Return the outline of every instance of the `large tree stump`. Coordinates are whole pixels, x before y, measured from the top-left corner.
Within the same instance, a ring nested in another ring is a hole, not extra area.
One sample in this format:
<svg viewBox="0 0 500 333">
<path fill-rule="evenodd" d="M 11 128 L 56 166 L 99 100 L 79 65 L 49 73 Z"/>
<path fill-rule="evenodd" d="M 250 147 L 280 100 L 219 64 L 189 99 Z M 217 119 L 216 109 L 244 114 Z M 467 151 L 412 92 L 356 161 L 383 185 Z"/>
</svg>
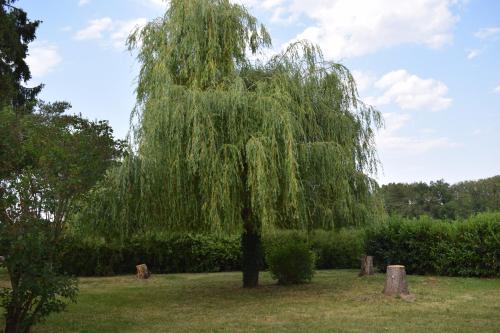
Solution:
<svg viewBox="0 0 500 333">
<path fill-rule="evenodd" d="M 147 279 L 150 277 L 151 273 L 150 273 L 146 264 L 141 264 L 136 266 L 137 272 L 137 278 L 140 279 Z"/>
<path fill-rule="evenodd" d="M 385 287 L 384 288 L 383 293 L 387 295 L 393 296 L 400 295 L 409 295 L 408 285 L 406 279 L 406 275 L 405 266 L 401 265 L 389 265 L 387 267 Z"/>
<path fill-rule="evenodd" d="M 374 274 L 373 263 L 373 256 L 368 256 L 364 255 L 361 259 L 361 272 L 360 270 L 359 276 L 373 275 Z"/>
</svg>

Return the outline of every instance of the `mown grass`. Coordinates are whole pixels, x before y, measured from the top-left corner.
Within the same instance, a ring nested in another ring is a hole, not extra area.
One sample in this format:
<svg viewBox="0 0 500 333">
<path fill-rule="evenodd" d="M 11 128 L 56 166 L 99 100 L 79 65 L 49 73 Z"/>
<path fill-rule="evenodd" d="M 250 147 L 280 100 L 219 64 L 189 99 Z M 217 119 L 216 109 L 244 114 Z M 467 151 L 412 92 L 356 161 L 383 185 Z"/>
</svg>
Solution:
<svg viewBox="0 0 500 333">
<path fill-rule="evenodd" d="M 47 321 L 34 329 L 34 333 L 57 332 L 386 332 L 500 332 L 500 279 L 447 278 L 443 277 L 409 276 L 410 291 L 417 297 L 413 302 L 387 297 L 382 294 L 384 275 L 359 278 L 354 270 L 318 271 L 311 284 L 287 287 L 277 286 L 267 273 L 261 273 L 261 287 L 251 290 L 241 289 L 241 273 L 186 274 L 154 275 L 149 280 L 141 281 L 132 276 L 80 279 L 80 291 L 78 303 L 70 305 L 67 312 L 50 316 Z"/>
</svg>

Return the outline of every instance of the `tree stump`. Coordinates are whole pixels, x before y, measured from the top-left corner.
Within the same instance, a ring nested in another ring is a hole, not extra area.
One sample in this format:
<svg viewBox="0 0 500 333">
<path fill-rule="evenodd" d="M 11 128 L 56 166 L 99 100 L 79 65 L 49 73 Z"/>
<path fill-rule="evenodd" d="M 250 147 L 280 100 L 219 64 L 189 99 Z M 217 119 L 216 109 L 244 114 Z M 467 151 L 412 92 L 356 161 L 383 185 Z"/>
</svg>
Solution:
<svg viewBox="0 0 500 333">
<path fill-rule="evenodd" d="M 136 266 L 137 272 L 137 278 L 140 279 L 147 279 L 150 277 L 151 273 L 150 273 L 146 264 L 141 264 Z"/>
<path fill-rule="evenodd" d="M 359 276 L 373 275 L 374 274 L 373 263 L 373 256 L 368 256 L 364 255 L 361 259 L 361 272 L 360 270 Z"/>
<path fill-rule="evenodd" d="M 393 296 L 400 295 L 409 295 L 408 285 L 406 279 L 406 275 L 405 266 L 401 265 L 389 265 L 387 267 L 385 287 L 384 288 L 383 293 L 387 295 Z"/>
</svg>

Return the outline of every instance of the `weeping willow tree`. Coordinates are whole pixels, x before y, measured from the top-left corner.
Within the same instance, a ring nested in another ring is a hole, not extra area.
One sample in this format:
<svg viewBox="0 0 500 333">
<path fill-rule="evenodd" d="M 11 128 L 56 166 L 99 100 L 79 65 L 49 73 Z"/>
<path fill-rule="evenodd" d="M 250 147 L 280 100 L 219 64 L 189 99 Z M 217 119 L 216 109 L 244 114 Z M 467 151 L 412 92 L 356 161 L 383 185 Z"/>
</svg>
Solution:
<svg viewBox="0 0 500 333">
<path fill-rule="evenodd" d="M 325 61 L 319 49 L 306 42 L 297 42 L 267 62 L 252 61 L 271 43 L 268 33 L 245 8 L 225 0 L 172 0 L 165 16 L 151 22 L 130 36 L 129 47 L 138 50 L 138 58 L 141 65 L 137 89 L 137 103 L 133 113 L 133 149 L 121 168 L 112 171 L 108 177 L 112 190 L 101 196 L 113 199 L 99 200 L 106 208 L 106 221 L 117 221 L 123 230 L 142 230 L 155 227 L 178 231 L 242 232 L 243 282 L 247 288 L 258 284 L 260 233 L 277 228 L 333 228 L 336 223 L 353 224 L 366 218 L 374 183 L 369 176 L 377 167 L 373 130 L 380 125 L 380 114 L 359 101 L 353 77 L 344 66 Z"/>
</svg>

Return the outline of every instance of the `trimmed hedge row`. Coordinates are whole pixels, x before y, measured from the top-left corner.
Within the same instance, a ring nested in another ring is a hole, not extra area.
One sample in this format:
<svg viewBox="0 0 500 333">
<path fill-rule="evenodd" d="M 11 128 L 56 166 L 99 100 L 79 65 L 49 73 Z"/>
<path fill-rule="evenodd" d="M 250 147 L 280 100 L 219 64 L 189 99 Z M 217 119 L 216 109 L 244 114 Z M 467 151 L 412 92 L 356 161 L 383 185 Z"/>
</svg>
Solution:
<svg viewBox="0 0 500 333">
<path fill-rule="evenodd" d="M 68 237 L 64 243 L 62 250 L 63 266 L 68 274 L 80 276 L 100 276 L 135 273 L 135 265 L 145 262 L 153 273 L 215 272 L 222 271 L 235 271 L 241 269 L 241 261 L 240 236 L 197 235 L 159 234 L 144 235 L 134 238 L 121 244 L 108 244 L 103 241 L 89 240 L 83 240 L 77 237 Z M 363 232 L 358 230 L 346 231 L 336 232 L 318 231 L 309 236 L 309 243 L 316 256 L 318 269 L 348 268 L 357 268 L 359 264 L 359 258 L 363 251 Z M 265 246 L 292 233 L 307 240 L 305 234 L 284 231 L 265 236 L 263 242 Z"/>
<path fill-rule="evenodd" d="M 135 265 L 142 263 L 146 263 L 151 271 L 155 273 L 213 272 L 240 270 L 240 237 L 195 235 L 179 235 L 151 234 L 133 238 L 123 243 L 117 244 L 108 244 L 103 241 L 89 240 L 84 240 L 77 238 L 68 238 L 62 251 L 63 264 L 67 273 L 79 276 L 104 276 L 109 275 L 135 273 Z"/>
<path fill-rule="evenodd" d="M 307 236 L 303 233 L 283 231 L 268 235 L 263 240 L 264 246 L 293 234 L 307 241 L 311 249 L 316 255 L 316 269 L 359 268 L 359 259 L 363 253 L 373 255 L 375 264 L 381 272 L 390 264 L 404 264 L 408 274 L 427 274 L 457 276 L 495 277 L 500 276 L 500 213 L 484 213 L 464 221 L 449 222 L 424 218 L 416 220 L 410 220 L 399 218 L 391 218 L 388 222 L 366 230 L 347 229 L 339 231 L 316 231 Z M 90 240 L 83 240 L 77 237 L 68 237 L 62 249 L 63 265 L 68 273 L 80 276 L 96 276 L 134 273 L 136 264 L 146 263 L 153 273 L 212 272 L 241 270 L 240 236 L 202 235 L 185 235 L 157 233 L 134 238 L 121 244 L 108 244 L 102 241 Z"/>
<path fill-rule="evenodd" d="M 365 230 L 361 229 L 343 229 L 339 231 L 333 232 L 321 230 L 315 231 L 309 239 L 311 248 L 316 254 L 316 267 L 319 269 L 335 269 L 360 268 L 360 258 L 364 252 L 364 248 Z"/>
<path fill-rule="evenodd" d="M 374 256 L 375 264 L 382 272 L 388 264 L 401 264 L 406 266 L 407 274 L 428 274 L 453 276 L 492 277 L 500 276 L 500 213 L 488 213 L 475 216 L 465 221 L 453 222 L 434 220 L 427 218 L 416 220 L 407 220 L 399 218 L 393 218 L 386 224 L 367 230 L 366 247 L 366 252 Z"/>
</svg>

